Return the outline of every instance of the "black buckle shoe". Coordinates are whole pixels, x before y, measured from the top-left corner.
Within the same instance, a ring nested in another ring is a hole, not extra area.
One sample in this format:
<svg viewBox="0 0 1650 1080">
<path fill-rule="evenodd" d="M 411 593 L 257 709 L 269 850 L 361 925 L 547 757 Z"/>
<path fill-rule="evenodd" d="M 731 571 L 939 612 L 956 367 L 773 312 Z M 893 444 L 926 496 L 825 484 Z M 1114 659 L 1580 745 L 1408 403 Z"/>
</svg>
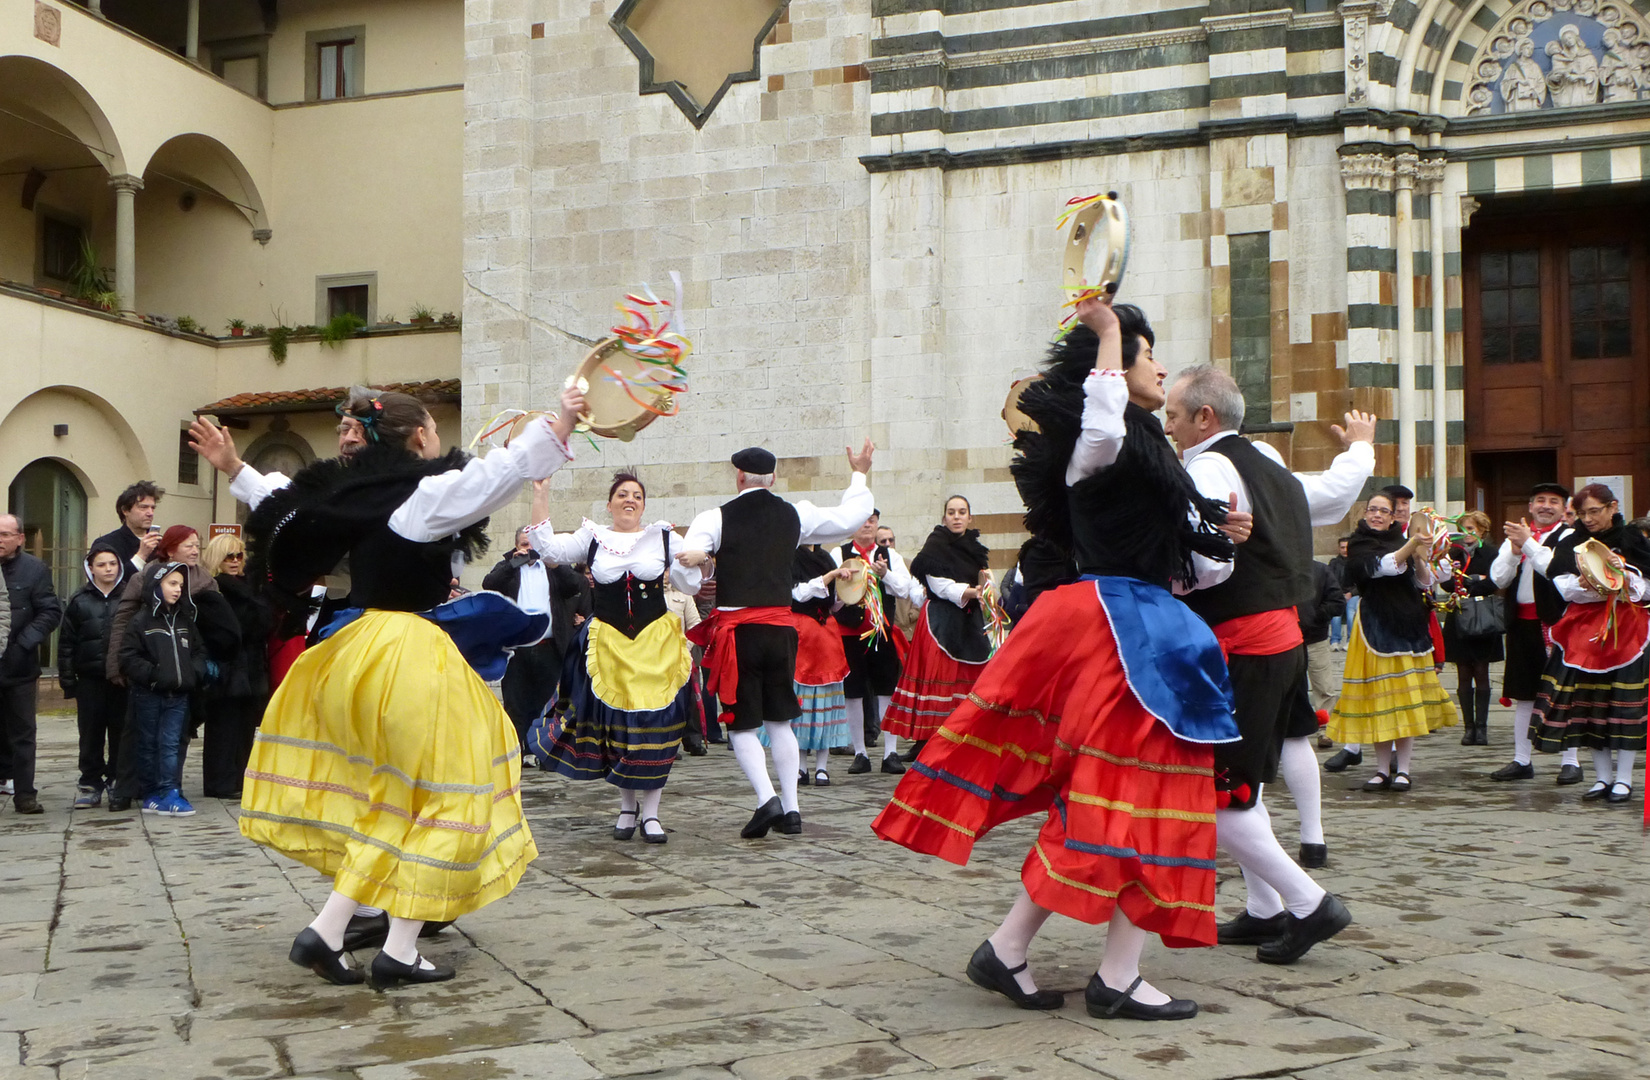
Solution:
<svg viewBox="0 0 1650 1080">
<path fill-rule="evenodd" d="M 351 952 L 362 949 L 381 948 L 386 939 L 389 927 L 389 916 L 385 911 L 372 915 L 352 914 L 343 936 L 342 951 Z"/>
<path fill-rule="evenodd" d="M 774 827 L 777 832 L 786 835 L 799 835 L 802 831 L 802 821 L 799 811 L 791 811 L 783 814 L 780 820 Z"/>
<path fill-rule="evenodd" d="M 1289 964 L 1299 959 L 1316 944 L 1333 937 L 1352 922 L 1350 913 L 1335 896 L 1326 893 L 1317 908 L 1305 918 L 1298 918 L 1285 911 L 1286 924 L 1282 934 L 1274 940 L 1259 944 L 1256 955 L 1259 961 L 1271 964 Z"/>
<path fill-rule="evenodd" d="M 1561 786 L 1568 786 L 1581 782 L 1584 777 L 1581 767 L 1575 764 L 1562 764 L 1556 779 L 1556 785 Z"/>
<path fill-rule="evenodd" d="M 1489 774 L 1490 779 L 1497 781 L 1506 781 L 1530 779 L 1535 776 L 1533 764 L 1513 761 Z"/>
<path fill-rule="evenodd" d="M 851 775 L 868 774 L 871 770 L 871 764 L 867 755 L 863 754 L 856 754 L 853 760 L 847 771 Z"/>
<path fill-rule="evenodd" d="M 748 823 L 741 831 L 741 838 L 752 839 L 765 837 L 771 828 L 778 824 L 784 815 L 779 797 L 775 795 L 757 809 Z"/>
<path fill-rule="evenodd" d="M 1126 990 L 1120 991 L 1107 987 L 1096 972 L 1085 989 L 1085 1001 L 1089 1015 L 1094 1018 L 1121 1018 L 1141 1020 L 1159 1020 L 1166 1021 L 1191 1019 L 1197 1015 L 1199 1008 L 1196 1002 L 1188 999 L 1173 999 L 1161 1005 L 1148 1005 L 1135 1001 L 1131 996 L 1145 979 L 1138 975 Z"/>
<path fill-rule="evenodd" d="M 1606 797 L 1608 803 L 1614 804 L 1627 802 L 1631 800 L 1633 787 L 1625 782 L 1617 782 L 1612 784 Z"/>
<path fill-rule="evenodd" d="M 812 783 L 810 775 L 805 769 L 799 770 L 798 781 L 798 786 L 808 786 Z"/>
<path fill-rule="evenodd" d="M 1323 768 L 1329 772 L 1342 772 L 1352 765 L 1361 764 L 1362 758 L 1362 751 L 1350 751 L 1343 747 L 1323 763 Z"/>
<path fill-rule="evenodd" d="M 996 955 L 988 939 L 975 950 L 966 967 L 966 974 L 970 981 L 983 988 L 999 993 L 1013 1001 L 1020 1008 L 1030 1010 L 1057 1010 L 1064 1006 L 1064 994 L 1055 991 L 1041 990 L 1028 994 L 1019 985 L 1013 976 L 1027 968 L 1026 962 L 1009 969 Z"/>
<path fill-rule="evenodd" d="M 307 927 L 294 939 L 288 958 L 295 964 L 308 968 L 327 981 L 336 985 L 355 985 L 363 982 L 363 973 L 358 969 L 346 967 L 341 958 L 344 949 L 332 950 L 314 928 Z"/>
<path fill-rule="evenodd" d="M 1261 918 L 1244 911 L 1233 919 L 1217 926 L 1217 943 L 1223 945 L 1258 945 L 1275 939 L 1283 933 L 1287 920 L 1287 911 L 1271 917 Z"/>
<path fill-rule="evenodd" d="M 622 827 L 617 824 L 613 827 L 612 835 L 615 840 L 628 841 L 635 835 L 636 825 L 633 819 L 633 825 Z M 627 815 L 634 819 L 638 818 L 640 811 L 623 809 L 619 812 L 618 820 L 622 821 Z"/>
<path fill-rule="evenodd" d="M 668 836 L 657 818 L 642 819 L 641 826 L 641 835 L 644 842 L 648 844 L 661 845 L 668 843 Z M 657 834 L 649 832 L 645 826 L 649 821 L 659 826 L 660 830 Z"/>
<path fill-rule="evenodd" d="M 1309 844 L 1303 842 L 1300 846 L 1298 863 L 1302 868 L 1311 869 L 1323 868 L 1326 864 L 1327 858 L 1327 849 L 1326 844 Z"/>
<path fill-rule="evenodd" d="M 1604 781 L 1598 780 L 1582 796 L 1582 801 L 1593 801 L 1606 798 L 1612 787 Z"/>
<path fill-rule="evenodd" d="M 421 966 L 422 956 L 416 956 L 413 964 L 403 964 L 381 951 L 373 959 L 370 971 L 371 984 L 374 989 L 382 991 L 402 983 L 419 984 L 447 981 L 455 978 L 456 970 L 441 964 L 427 969 Z"/>
</svg>

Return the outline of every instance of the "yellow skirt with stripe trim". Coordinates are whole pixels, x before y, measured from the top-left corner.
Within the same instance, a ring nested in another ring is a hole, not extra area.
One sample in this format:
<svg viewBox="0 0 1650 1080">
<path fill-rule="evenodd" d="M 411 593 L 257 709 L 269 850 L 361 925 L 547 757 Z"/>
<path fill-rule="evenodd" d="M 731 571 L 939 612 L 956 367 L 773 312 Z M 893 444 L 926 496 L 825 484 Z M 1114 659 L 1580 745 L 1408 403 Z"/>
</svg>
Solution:
<svg viewBox="0 0 1650 1080">
<path fill-rule="evenodd" d="M 340 893 L 401 918 L 432 921 L 453 920 L 509 893 L 537 852 L 521 806 L 519 742 L 513 725 L 494 696 L 440 627 L 413 613 L 371 610 L 298 658 L 271 701 L 249 761 L 240 817 L 242 835 L 326 874 Z"/>
<path fill-rule="evenodd" d="M 1460 721 L 1457 707 L 1440 682 L 1433 664 L 1432 654 L 1383 656 L 1371 651 L 1361 630 L 1362 608 L 1353 622 L 1339 699 L 1331 712 L 1327 732 L 1334 741 L 1359 744 L 1391 742 L 1398 739 L 1425 735 L 1439 728 L 1457 725 Z"/>
</svg>

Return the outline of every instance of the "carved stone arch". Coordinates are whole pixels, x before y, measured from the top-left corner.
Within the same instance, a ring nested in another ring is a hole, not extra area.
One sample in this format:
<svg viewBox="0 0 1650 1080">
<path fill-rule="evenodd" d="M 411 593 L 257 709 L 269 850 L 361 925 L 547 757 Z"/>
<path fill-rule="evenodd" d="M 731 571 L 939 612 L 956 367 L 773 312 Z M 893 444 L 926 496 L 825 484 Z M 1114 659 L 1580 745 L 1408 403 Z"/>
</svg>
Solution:
<svg viewBox="0 0 1650 1080">
<path fill-rule="evenodd" d="M 1443 87 L 1442 99 L 1456 115 L 1512 114 L 1650 99 L 1650 24 L 1628 0 L 1521 0 L 1505 6 L 1496 22 L 1487 30 L 1475 22 L 1470 33 L 1463 33 L 1453 55 L 1471 60 L 1451 62 L 1453 79 Z"/>
</svg>

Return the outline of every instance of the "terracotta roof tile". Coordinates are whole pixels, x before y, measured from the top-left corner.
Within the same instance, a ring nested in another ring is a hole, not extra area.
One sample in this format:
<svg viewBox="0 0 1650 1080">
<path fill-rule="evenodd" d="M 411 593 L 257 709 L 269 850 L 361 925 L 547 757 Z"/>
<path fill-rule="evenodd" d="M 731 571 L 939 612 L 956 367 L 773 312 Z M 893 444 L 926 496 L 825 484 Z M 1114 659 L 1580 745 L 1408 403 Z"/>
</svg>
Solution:
<svg viewBox="0 0 1650 1080">
<path fill-rule="evenodd" d="M 241 393 L 194 409 L 195 414 L 228 414 L 271 411 L 305 411 L 331 408 L 344 398 L 348 387 L 327 387 L 301 390 Z M 415 382 L 402 382 L 377 385 L 372 389 L 409 394 L 428 403 L 457 402 L 461 392 L 461 381 L 456 378 Z"/>
</svg>

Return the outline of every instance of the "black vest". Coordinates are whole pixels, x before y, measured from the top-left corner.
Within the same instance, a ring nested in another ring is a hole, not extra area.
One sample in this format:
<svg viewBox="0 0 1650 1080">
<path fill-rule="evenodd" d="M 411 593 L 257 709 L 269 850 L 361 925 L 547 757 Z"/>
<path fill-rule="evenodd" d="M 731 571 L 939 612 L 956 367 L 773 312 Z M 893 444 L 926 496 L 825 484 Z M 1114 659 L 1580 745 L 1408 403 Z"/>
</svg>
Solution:
<svg viewBox="0 0 1650 1080">
<path fill-rule="evenodd" d="M 651 581 L 639 579 L 630 573 L 610 583 L 595 581 L 593 589 L 593 616 L 632 639 L 644 628 L 669 612 L 665 598 L 665 580 L 669 564 L 669 529 L 661 529 L 661 542 L 664 546 L 666 572 Z M 586 566 L 592 566 L 599 547 L 597 540 L 592 539 L 586 560 Z M 647 543 L 643 537 L 637 543 Z"/>
<path fill-rule="evenodd" d="M 1556 624 L 1566 611 L 1568 604 L 1546 575 L 1535 572 L 1532 567 L 1532 592 L 1539 620 L 1549 626 Z M 1574 530 L 1572 526 L 1560 526 L 1552 530 L 1542 542 L 1544 547 L 1555 550 L 1560 540 Z M 1516 605 L 1518 579 L 1515 575 L 1511 594 L 1512 604 Z M 1521 564 L 1519 573 L 1524 569 Z"/>
<path fill-rule="evenodd" d="M 793 559 L 792 572 L 793 585 L 816 579 L 836 569 L 836 564 L 827 551 L 816 548 L 799 547 Z M 828 585 L 826 597 L 798 601 L 792 600 L 792 609 L 823 624 L 829 617 L 834 601 L 834 594 Z"/>
<path fill-rule="evenodd" d="M 427 611 L 448 601 L 453 577 L 452 555 L 459 545 L 449 538 L 429 543 L 414 542 L 397 534 L 386 523 L 369 531 L 348 551 L 351 571 L 349 603 L 353 606 L 372 609 L 412 612 Z"/>
<path fill-rule="evenodd" d="M 1312 602 L 1312 533 L 1310 508 L 1301 485 L 1290 472 L 1261 453 L 1252 443 L 1237 434 L 1220 440 L 1204 452 L 1221 454 L 1231 461 L 1247 489 L 1254 519 L 1253 532 L 1246 542 L 1239 544 L 1231 575 L 1221 584 L 1184 595 L 1183 600 L 1211 626 L 1239 617 L 1288 608 Z"/>
<path fill-rule="evenodd" d="M 795 507 L 766 489 L 751 490 L 722 505 L 722 537 L 716 556 L 717 605 L 727 607 L 791 607 L 791 565 L 800 540 L 800 519 Z"/>
</svg>

